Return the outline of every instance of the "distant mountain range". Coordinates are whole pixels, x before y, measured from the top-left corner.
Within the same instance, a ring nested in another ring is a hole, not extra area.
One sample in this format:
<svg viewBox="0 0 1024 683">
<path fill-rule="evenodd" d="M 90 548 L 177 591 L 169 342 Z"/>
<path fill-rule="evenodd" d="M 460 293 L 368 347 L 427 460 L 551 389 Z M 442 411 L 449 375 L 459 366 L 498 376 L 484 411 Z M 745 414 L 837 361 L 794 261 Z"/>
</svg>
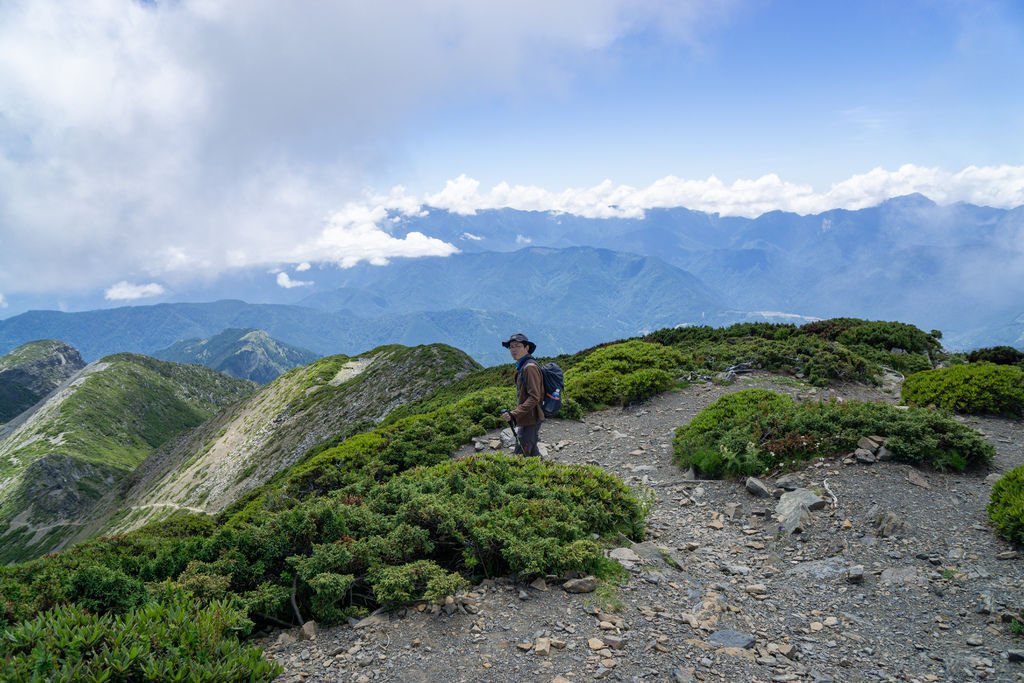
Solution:
<svg viewBox="0 0 1024 683">
<path fill-rule="evenodd" d="M 561 214 L 500 209 L 462 216 L 437 209 L 416 217 L 394 216 L 388 227 L 397 237 L 416 231 L 456 244 L 463 252 L 446 258 L 395 259 L 387 266 L 358 265 L 345 270 L 322 262 L 295 276 L 310 284 L 285 290 L 275 285 L 275 265 L 233 271 L 193 289 L 178 288 L 165 296 L 205 303 L 166 303 L 73 313 L 35 310 L 0 321 L 0 354 L 30 340 L 49 338 L 72 342 L 89 360 L 119 350 L 153 353 L 187 339 L 209 339 L 230 328 L 260 328 L 277 341 L 322 355 L 359 353 L 384 343 L 416 344 L 438 342 L 459 346 L 485 365 L 507 359 L 497 340 L 518 329 L 537 339 L 542 356 L 570 352 L 601 342 L 667 326 L 729 323 L 745 320 L 803 320 L 841 316 L 904 321 L 943 332 L 945 346 L 953 350 L 1000 344 L 1024 346 L 1024 207 L 1006 210 L 963 204 L 941 206 L 917 194 L 858 211 L 836 210 L 808 216 L 773 211 L 752 220 L 681 209 L 652 209 L 641 219 L 593 219 Z"/>
<path fill-rule="evenodd" d="M 237 378 L 250 380 L 260 384 L 265 384 L 291 368 L 309 364 L 318 358 L 319 354 L 276 341 L 263 331 L 254 329 L 228 329 L 209 339 L 191 339 L 178 342 L 167 348 L 154 352 L 153 356 L 160 359 L 181 363 L 199 364 L 219 371 Z"/>
<path fill-rule="evenodd" d="M 72 313 L 33 311 L 0 322 L 0 350 L 43 335 L 68 341 L 90 359 L 120 350 L 154 354 L 185 340 L 213 337 L 230 328 L 259 328 L 278 341 L 323 355 L 359 353 L 383 344 L 445 343 L 463 348 L 479 361 L 490 364 L 507 361 L 508 354 L 498 343 L 514 330 L 527 330 L 547 356 L 570 352 L 604 340 L 677 324 L 699 322 L 722 308 L 711 292 L 692 276 L 657 259 L 590 248 L 554 249 L 531 248 L 512 253 L 462 254 L 447 258 L 402 259 L 387 268 L 368 266 L 351 269 L 337 290 L 308 297 L 300 305 L 250 304 L 240 301 L 222 301 L 205 304 L 162 304 Z"/>
<path fill-rule="evenodd" d="M 73 535 L 98 499 L 130 473 L 157 448 L 201 424 L 222 407 L 232 404 L 255 389 L 255 385 L 202 367 L 175 364 L 133 354 L 117 354 L 91 364 L 67 380 L 47 397 L 0 429 L 0 563 L 27 559 L 59 547 Z M 62 349 L 51 349 L 52 366 Z"/>
</svg>

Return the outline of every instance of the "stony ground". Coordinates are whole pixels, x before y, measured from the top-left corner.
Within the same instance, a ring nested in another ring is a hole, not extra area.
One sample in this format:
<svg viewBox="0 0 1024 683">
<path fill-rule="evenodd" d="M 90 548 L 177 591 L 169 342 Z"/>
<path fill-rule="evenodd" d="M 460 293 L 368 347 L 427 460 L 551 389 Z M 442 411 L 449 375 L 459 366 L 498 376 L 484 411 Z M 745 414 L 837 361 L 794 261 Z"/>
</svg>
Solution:
<svg viewBox="0 0 1024 683">
<path fill-rule="evenodd" d="M 770 489 L 780 484 L 816 490 L 826 502 L 793 535 L 779 534 L 775 499 L 754 496 L 741 481 L 694 481 L 670 461 L 673 431 L 726 391 L 760 385 L 812 399 L 815 391 L 770 377 L 743 377 L 730 387 L 707 384 L 662 396 L 643 405 L 591 414 L 583 422 L 549 421 L 541 432 L 550 458 L 560 462 L 598 464 L 634 485 L 647 487 L 657 495 L 645 541 L 609 551 L 629 570 L 629 580 L 591 592 L 568 592 L 564 576 L 524 584 L 508 579 L 485 582 L 451 605 L 375 615 L 354 626 L 319 629 L 311 639 L 298 630 L 268 634 L 257 642 L 287 669 L 278 681 L 533 681 L 558 682 L 603 679 L 618 681 L 1024 681 L 1024 638 L 1010 634 L 1008 620 L 1024 607 L 1024 558 L 990 531 L 984 511 L 994 477 L 1024 462 L 1024 421 L 967 418 L 999 451 L 991 473 L 943 475 L 889 462 L 865 463 L 840 458 L 814 463 L 788 480 L 764 480 Z M 852 386 L 820 392 L 847 398 L 892 401 L 899 391 Z M 471 455 L 471 445 L 455 457 Z"/>
</svg>

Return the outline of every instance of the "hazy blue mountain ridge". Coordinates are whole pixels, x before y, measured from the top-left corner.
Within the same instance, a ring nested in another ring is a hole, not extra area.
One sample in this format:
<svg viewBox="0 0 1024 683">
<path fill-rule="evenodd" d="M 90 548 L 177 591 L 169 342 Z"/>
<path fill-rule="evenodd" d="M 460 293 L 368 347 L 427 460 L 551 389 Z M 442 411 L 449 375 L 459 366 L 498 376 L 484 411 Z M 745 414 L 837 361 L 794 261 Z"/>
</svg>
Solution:
<svg viewBox="0 0 1024 683">
<path fill-rule="evenodd" d="M 293 276 L 310 284 L 285 290 L 274 285 L 277 268 L 270 265 L 227 272 L 209 286 L 175 290 L 170 296 L 207 300 L 215 294 L 279 303 L 246 304 L 241 301 L 132 307 L 77 314 L 32 311 L 0 322 L 0 353 L 32 338 L 51 337 L 74 343 L 89 360 L 120 349 L 151 353 L 184 339 L 212 337 L 227 328 L 260 328 L 279 341 L 324 355 L 359 353 L 383 343 L 448 343 L 464 349 L 484 364 L 504 359 L 482 331 L 501 326 L 528 331 L 556 352 L 574 351 L 586 345 L 663 326 L 704 322 L 722 324 L 785 313 L 808 318 L 838 316 L 902 320 L 926 329 L 941 329 L 950 348 L 970 348 L 994 342 L 1024 344 L 1014 325 L 1024 305 L 1024 207 L 1006 210 L 963 204 L 940 206 L 920 195 L 908 195 L 860 210 L 837 209 L 809 216 L 773 210 L 756 218 L 726 217 L 681 208 L 647 210 L 643 218 L 594 219 L 555 213 L 500 209 L 460 215 L 433 208 L 423 216 L 397 216 L 387 227 L 398 238 L 414 230 L 455 243 L 463 252 L 446 258 L 394 259 L 386 266 L 360 265 L 347 269 L 320 262 Z"/>
<path fill-rule="evenodd" d="M 208 339 L 192 339 L 178 342 L 167 348 L 154 352 L 153 356 L 160 359 L 181 363 L 196 363 L 223 372 L 237 378 L 250 380 L 264 385 L 289 369 L 311 363 L 320 356 L 316 353 L 277 341 L 261 330 L 230 328 Z"/>
</svg>

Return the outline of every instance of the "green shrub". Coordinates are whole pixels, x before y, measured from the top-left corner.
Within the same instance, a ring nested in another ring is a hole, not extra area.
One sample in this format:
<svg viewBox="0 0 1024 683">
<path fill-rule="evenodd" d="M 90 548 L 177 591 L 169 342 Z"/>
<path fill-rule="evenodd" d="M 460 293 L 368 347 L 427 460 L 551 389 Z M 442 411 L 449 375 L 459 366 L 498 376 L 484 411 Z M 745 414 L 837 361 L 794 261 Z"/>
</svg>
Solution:
<svg viewBox="0 0 1024 683">
<path fill-rule="evenodd" d="M 924 406 L 933 405 L 952 412 L 974 414 L 993 414 L 1019 416 L 1024 412 L 1024 370 L 1011 366 L 980 363 L 956 366 L 917 373 L 906 378 L 902 388 L 902 397 L 906 404 Z"/>
<path fill-rule="evenodd" d="M 986 362 L 1001 365 L 1024 365 L 1024 352 L 1010 346 L 998 346 L 978 349 L 967 354 L 967 361 L 973 363 L 979 363 Z"/>
<path fill-rule="evenodd" d="M 124 572 L 99 565 L 85 565 L 72 574 L 70 600 L 84 609 L 94 613 L 123 612 L 144 602 L 146 598 L 146 590 L 142 581 L 127 576 Z"/>
<path fill-rule="evenodd" d="M 998 534 L 1009 542 L 1019 545 L 1024 545 L 1024 464 L 1010 471 L 994 484 L 987 510 L 989 518 Z"/>
<path fill-rule="evenodd" d="M 789 397 L 766 390 L 750 389 L 723 396 L 700 413 L 688 425 L 678 428 L 674 440 L 675 461 L 682 467 L 692 467 L 709 477 L 739 477 L 762 474 L 781 468 L 793 467 L 811 457 L 843 454 L 853 450 L 860 437 L 874 434 L 886 437 L 886 445 L 897 461 L 944 470 L 959 470 L 987 465 L 994 455 L 993 448 L 971 429 L 934 411 L 919 409 L 901 410 L 891 405 L 859 402 L 816 402 L 797 404 Z"/>
<path fill-rule="evenodd" d="M 232 681 L 270 681 L 282 671 L 281 667 L 264 659 L 257 648 L 241 646 L 236 635 L 247 633 L 251 625 L 244 613 L 221 601 L 200 607 L 184 593 L 172 592 L 159 600 L 133 608 L 122 616 L 95 614 L 76 606 L 56 607 L 30 620 L 8 627 L 0 638 L 0 679 L 7 681 L 190 681 L 216 683 Z"/>
<path fill-rule="evenodd" d="M 674 374 L 679 372 L 685 364 L 685 358 L 678 350 L 653 343 L 636 340 L 601 347 L 592 352 L 566 372 L 565 396 L 572 400 L 584 411 L 612 405 L 626 405 L 645 400 L 672 387 Z M 570 411 L 566 418 L 575 412 Z"/>
<path fill-rule="evenodd" d="M 805 335 L 794 335 L 780 340 L 757 337 L 729 338 L 722 342 L 700 345 L 689 351 L 688 358 L 691 366 L 715 372 L 723 371 L 731 366 L 746 363 L 757 369 L 789 373 L 805 378 L 813 384 L 823 386 L 834 380 L 874 383 L 879 372 L 879 367 L 840 344 Z"/>
<path fill-rule="evenodd" d="M 571 369 L 578 373 L 588 373 L 604 370 L 608 370 L 618 375 L 625 375 L 641 369 L 655 368 L 668 371 L 677 370 L 685 360 L 680 352 L 673 348 L 640 340 L 632 340 L 602 347 L 593 351 Z"/>
</svg>

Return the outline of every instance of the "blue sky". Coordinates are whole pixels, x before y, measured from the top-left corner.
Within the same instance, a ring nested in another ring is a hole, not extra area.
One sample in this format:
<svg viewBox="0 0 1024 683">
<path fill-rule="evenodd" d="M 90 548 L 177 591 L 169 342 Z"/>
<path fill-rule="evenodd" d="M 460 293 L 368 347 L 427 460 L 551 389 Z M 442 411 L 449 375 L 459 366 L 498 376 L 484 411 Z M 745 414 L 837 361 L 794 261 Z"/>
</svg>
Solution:
<svg viewBox="0 0 1024 683">
<path fill-rule="evenodd" d="M 452 247 L 428 236 L 397 239 L 386 232 L 386 210 L 417 211 L 428 205 L 464 213 L 501 206 L 592 215 L 639 215 L 652 206 L 681 206 L 749 217 L 772 208 L 810 213 L 836 207 L 857 208 L 917 190 L 940 202 L 965 201 L 1003 207 L 1024 205 L 1024 3 L 1013 0 L 862 2 L 742 0 L 573 0 L 498 4 L 466 0 L 280 3 L 275 0 L 182 0 L 140 3 L 129 0 L 8 0 L 0 5 L 0 318 L 43 302 L 56 308 L 74 292 L 99 289 L 111 303 L 170 300 L 176 285 L 242 266 L 330 260 L 342 263 L 451 252 Z"/>
<path fill-rule="evenodd" d="M 669 173 L 689 178 L 755 178 L 768 173 L 821 187 L 880 166 L 893 169 L 908 163 L 959 170 L 967 166 L 1018 163 L 1024 156 L 1024 88 L 1018 87 L 1024 67 L 1024 3 L 951 3 L 909 2 L 739 2 L 698 32 L 697 44 L 682 43 L 651 29 L 629 34 L 592 64 L 580 63 L 571 82 L 561 88 L 539 88 L 528 97 L 500 91 L 469 105 L 458 101 L 429 117 L 429 130 L 413 129 L 416 170 L 428 185 L 467 172 L 486 184 L 499 181 L 550 186 L 591 185 L 605 178 L 641 186 Z"/>
</svg>

